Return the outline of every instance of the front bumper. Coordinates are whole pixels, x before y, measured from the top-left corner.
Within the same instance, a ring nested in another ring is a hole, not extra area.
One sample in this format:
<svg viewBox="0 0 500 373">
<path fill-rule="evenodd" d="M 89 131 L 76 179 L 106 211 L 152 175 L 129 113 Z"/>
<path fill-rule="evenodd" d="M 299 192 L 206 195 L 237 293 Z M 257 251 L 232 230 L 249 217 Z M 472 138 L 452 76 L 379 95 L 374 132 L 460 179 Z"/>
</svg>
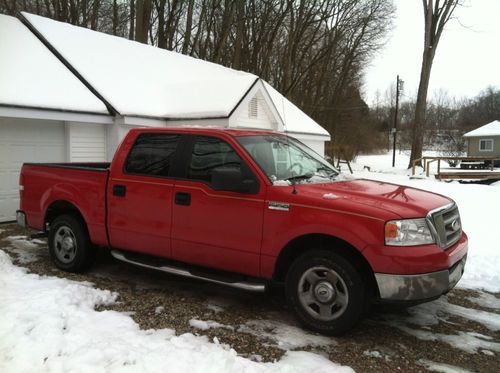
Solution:
<svg viewBox="0 0 500 373">
<path fill-rule="evenodd" d="M 466 259 L 466 254 L 461 259 L 448 269 L 435 272 L 412 275 L 374 273 L 378 285 L 381 301 L 424 301 L 430 299 L 436 298 L 450 291 L 458 282 L 463 275 Z"/>
</svg>

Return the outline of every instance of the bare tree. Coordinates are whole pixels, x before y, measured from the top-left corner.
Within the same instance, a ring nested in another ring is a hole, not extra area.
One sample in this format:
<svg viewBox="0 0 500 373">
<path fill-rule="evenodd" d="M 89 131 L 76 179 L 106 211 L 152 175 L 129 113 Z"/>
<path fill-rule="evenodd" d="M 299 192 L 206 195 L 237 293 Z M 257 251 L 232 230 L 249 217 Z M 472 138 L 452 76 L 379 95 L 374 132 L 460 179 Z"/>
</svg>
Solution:
<svg viewBox="0 0 500 373">
<path fill-rule="evenodd" d="M 446 24 L 451 18 L 454 11 L 460 0 L 422 0 L 423 3 L 425 27 L 424 46 L 419 87 L 418 89 L 415 116 L 412 129 L 412 145 L 409 168 L 411 167 L 414 160 L 418 160 L 417 164 L 421 166 L 421 161 L 419 160 L 422 156 L 423 142 L 424 135 L 423 130 L 425 119 L 428 89 L 433 61 L 441 35 Z"/>
</svg>

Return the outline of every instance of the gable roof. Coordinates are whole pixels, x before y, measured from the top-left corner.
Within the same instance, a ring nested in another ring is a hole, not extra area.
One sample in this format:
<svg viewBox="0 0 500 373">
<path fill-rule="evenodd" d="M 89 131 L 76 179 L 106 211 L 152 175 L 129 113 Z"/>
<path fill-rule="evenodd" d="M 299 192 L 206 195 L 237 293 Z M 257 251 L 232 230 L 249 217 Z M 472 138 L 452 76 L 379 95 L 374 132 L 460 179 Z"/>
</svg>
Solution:
<svg viewBox="0 0 500 373">
<path fill-rule="evenodd" d="M 494 121 L 489 123 L 485 125 L 474 130 L 464 134 L 463 137 L 470 137 L 491 136 L 500 136 L 500 121 L 496 120 Z"/>
<path fill-rule="evenodd" d="M 67 69 L 18 19 L 0 14 L 0 105 L 5 106 L 37 108 L 77 112 L 107 114 L 108 112 L 104 104 Z"/>
</svg>

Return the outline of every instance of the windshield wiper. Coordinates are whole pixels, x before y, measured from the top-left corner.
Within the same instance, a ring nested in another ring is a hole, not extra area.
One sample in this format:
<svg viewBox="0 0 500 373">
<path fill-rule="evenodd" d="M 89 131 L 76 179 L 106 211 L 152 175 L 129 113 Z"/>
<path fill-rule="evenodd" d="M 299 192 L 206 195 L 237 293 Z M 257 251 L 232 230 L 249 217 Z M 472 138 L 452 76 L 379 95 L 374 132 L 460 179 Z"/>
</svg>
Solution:
<svg viewBox="0 0 500 373">
<path fill-rule="evenodd" d="M 330 168 L 326 167 L 327 166 L 317 167 L 317 172 L 322 171 L 327 171 L 325 172 L 331 175 L 326 176 L 331 179 L 335 178 L 340 173 L 336 172 Z"/>
<path fill-rule="evenodd" d="M 301 180 L 306 180 L 311 178 L 315 175 L 312 173 L 308 173 L 308 174 L 293 176 L 285 179 L 283 180 L 289 181 L 293 184 Z"/>
</svg>

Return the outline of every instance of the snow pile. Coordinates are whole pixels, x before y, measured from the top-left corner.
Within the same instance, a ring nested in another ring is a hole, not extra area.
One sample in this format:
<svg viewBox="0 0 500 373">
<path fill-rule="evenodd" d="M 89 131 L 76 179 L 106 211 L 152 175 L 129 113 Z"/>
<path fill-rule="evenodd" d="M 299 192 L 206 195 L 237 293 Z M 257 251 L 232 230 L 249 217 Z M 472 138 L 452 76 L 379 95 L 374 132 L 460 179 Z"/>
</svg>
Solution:
<svg viewBox="0 0 500 373">
<path fill-rule="evenodd" d="M 140 330 L 137 324 L 127 315 L 113 311 L 98 312 L 93 309 L 99 305 L 108 305 L 116 301 L 117 295 L 108 291 L 95 289 L 89 285 L 52 277 L 39 277 L 13 265 L 8 255 L 0 250 L 0 339 L 0 371 L 5 373 L 12 372 L 55 371 L 82 371 L 93 372 L 100 371 L 115 372 L 119 371 L 154 372 L 164 371 L 166 366 L 170 372 L 336 372 L 353 372 L 350 368 L 337 365 L 320 356 L 306 352 L 287 352 L 283 359 L 275 363 L 258 363 L 239 357 L 235 351 L 224 345 L 209 342 L 207 338 L 186 334 L 175 336 L 174 330 Z"/>
</svg>

